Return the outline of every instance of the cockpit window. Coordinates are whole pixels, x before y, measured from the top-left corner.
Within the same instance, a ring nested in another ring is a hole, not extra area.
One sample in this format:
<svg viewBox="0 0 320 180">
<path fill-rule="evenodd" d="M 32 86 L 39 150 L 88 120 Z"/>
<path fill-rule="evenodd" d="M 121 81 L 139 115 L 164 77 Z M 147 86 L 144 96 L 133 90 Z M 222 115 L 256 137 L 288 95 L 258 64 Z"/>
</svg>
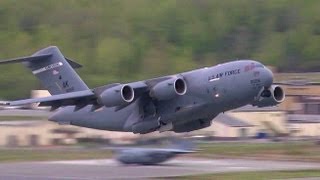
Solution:
<svg viewBox="0 0 320 180">
<path fill-rule="evenodd" d="M 249 64 L 244 67 L 244 71 L 247 72 L 255 69 L 256 68 L 264 68 L 266 67 L 262 64 L 257 62 L 255 63 L 253 62 Z"/>
<path fill-rule="evenodd" d="M 256 63 L 255 66 L 257 68 L 265 68 L 265 66 L 260 63 Z"/>
</svg>

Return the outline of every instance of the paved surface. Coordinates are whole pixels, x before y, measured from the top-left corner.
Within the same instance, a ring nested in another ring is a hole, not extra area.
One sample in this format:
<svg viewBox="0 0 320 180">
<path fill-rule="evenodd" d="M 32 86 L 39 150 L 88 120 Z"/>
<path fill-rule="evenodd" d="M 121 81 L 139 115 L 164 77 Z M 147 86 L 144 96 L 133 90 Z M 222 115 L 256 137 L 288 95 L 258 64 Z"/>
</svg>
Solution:
<svg viewBox="0 0 320 180">
<path fill-rule="evenodd" d="M 184 175 L 210 173 L 228 172 L 275 170 L 286 170 L 311 169 L 320 168 L 320 163 L 285 162 L 283 161 L 267 161 L 245 160 L 226 159 L 216 160 L 194 159 L 181 159 L 173 160 L 158 166 L 128 166 L 122 165 L 110 159 L 106 159 L 102 160 L 85 160 L 63 161 L 37 162 L 15 163 L 6 163 L 0 164 L 0 179 L 26 179 L 30 180 L 45 179 L 86 179 L 145 179 L 155 177 L 163 177 Z"/>
</svg>

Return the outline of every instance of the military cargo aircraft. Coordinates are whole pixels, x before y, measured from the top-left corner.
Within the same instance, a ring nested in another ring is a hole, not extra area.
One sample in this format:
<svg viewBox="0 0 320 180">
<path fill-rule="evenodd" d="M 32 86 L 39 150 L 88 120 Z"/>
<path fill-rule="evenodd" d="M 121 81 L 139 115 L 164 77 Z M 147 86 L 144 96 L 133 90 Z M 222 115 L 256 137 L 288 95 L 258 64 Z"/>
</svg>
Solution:
<svg viewBox="0 0 320 180">
<path fill-rule="evenodd" d="M 56 46 L 51 46 L 37 52 L 30 56 L 1 61 L 0 64 L 16 63 L 20 62 L 28 68 L 37 77 L 52 96 L 48 97 L 2 102 L 5 105 L 16 106 L 33 103 L 39 103 L 39 106 L 51 106 L 56 112 L 48 119 L 61 124 L 66 124 L 104 130 L 130 132 L 143 134 L 155 131 L 173 131 L 177 133 L 193 131 L 210 126 L 213 119 L 220 113 L 249 104 L 260 107 L 273 106 L 283 102 L 285 98 L 285 93 L 281 87 L 273 84 L 273 73 L 261 63 L 251 60 L 240 60 L 167 76 L 129 83 L 114 83 L 91 89 L 82 81 L 74 69 L 81 67 L 81 65 L 65 57 Z"/>
<path fill-rule="evenodd" d="M 183 141 L 179 142 L 175 142 L 172 147 L 162 148 L 141 148 L 135 147 L 117 148 L 113 148 L 112 150 L 115 155 L 115 159 L 121 163 L 126 164 L 150 165 L 154 165 L 157 164 L 162 163 L 177 156 L 182 154 L 186 154 L 196 152 L 194 148 L 192 143 L 188 141 Z"/>
</svg>

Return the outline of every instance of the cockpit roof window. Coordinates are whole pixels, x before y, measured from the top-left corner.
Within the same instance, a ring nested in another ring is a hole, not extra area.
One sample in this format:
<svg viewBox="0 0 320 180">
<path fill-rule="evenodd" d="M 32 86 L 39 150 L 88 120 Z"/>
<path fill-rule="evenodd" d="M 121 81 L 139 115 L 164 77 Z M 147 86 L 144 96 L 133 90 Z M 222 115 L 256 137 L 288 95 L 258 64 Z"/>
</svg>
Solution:
<svg viewBox="0 0 320 180">
<path fill-rule="evenodd" d="M 265 66 L 260 63 L 256 63 L 255 67 L 265 68 Z"/>
</svg>

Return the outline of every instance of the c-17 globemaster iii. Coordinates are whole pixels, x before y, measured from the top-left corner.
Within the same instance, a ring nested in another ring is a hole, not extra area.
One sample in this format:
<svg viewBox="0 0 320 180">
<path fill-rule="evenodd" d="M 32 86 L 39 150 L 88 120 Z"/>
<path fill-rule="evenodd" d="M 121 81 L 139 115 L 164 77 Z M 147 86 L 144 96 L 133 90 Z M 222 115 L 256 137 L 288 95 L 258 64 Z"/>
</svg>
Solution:
<svg viewBox="0 0 320 180">
<path fill-rule="evenodd" d="M 190 150 L 165 148 L 124 148 L 120 148 L 117 150 L 113 150 L 116 155 L 115 156 L 115 160 L 123 164 L 127 164 L 148 165 L 155 165 L 169 160 L 179 155 L 192 153 L 196 151 L 194 151 Z"/>
<path fill-rule="evenodd" d="M 175 157 L 179 155 L 193 153 L 197 151 L 197 149 L 195 149 L 194 145 L 191 141 L 187 141 L 183 140 L 178 142 L 177 141 L 173 142 L 174 144 L 169 147 L 162 148 L 132 147 L 128 147 L 108 148 L 105 149 L 111 149 L 114 155 L 115 160 L 123 164 L 127 164 L 148 165 L 155 165 L 161 163 L 162 163 Z"/>
<path fill-rule="evenodd" d="M 178 133 L 196 130 L 210 126 L 212 121 L 220 113 L 250 104 L 258 107 L 273 106 L 284 101 L 285 94 L 282 88 L 273 84 L 273 73 L 261 63 L 251 60 L 240 60 L 172 75 L 124 84 L 114 83 L 91 89 L 80 79 L 74 69 L 81 66 L 63 55 L 57 47 L 51 46 L 37 52 L 30 56 L 1 61 L 0 64 L 4 64 L 21 62 L 37 77 L 52 96 L 48 97 L 4 102 L 5 105 L 15 106 L 33 103 L 40 103 L 39 106 L 51 106 L 56 112 L 48 119 L 61 124 L 66 124 L 104 130 L 130 132 L 143 134 L 155 131 L 173 131 Z"/>
</svg>

